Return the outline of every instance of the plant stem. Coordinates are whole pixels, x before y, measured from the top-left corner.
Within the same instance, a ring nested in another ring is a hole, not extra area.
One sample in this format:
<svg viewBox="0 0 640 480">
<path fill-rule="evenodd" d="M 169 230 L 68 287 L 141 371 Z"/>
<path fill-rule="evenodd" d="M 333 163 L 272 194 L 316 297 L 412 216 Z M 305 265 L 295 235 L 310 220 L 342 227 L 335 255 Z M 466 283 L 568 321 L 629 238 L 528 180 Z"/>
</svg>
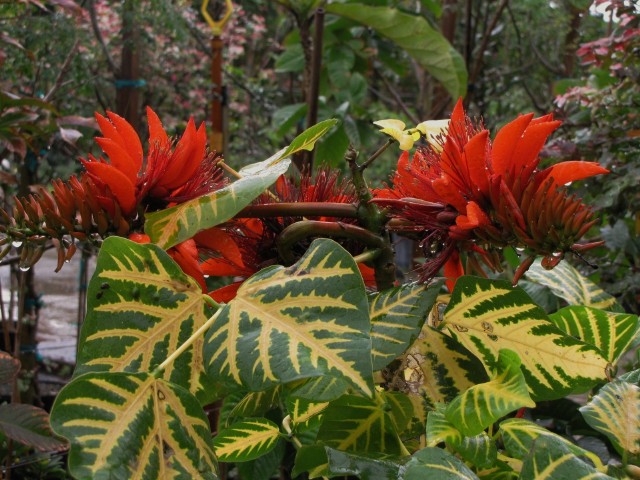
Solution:
<svg viewBox="0 0 640 480">
<path fill-rule="evenodd" d="M 380 254 L 380 250 L 376 249 L 374 250 L 369 250 L 359 255 L 353 257 L 355 262 L 358 263 L 363 263 L 369 261 L 375 260 Z"/>
<path fill-rule="evenodd" d="M 396 141 L 393 139 L 388 139 L 386 143 L 381 147 L 373 154 L 362 164 L 358 166 L 359 171 L 364 171 L 374 161 L 391 145 Z"/>
<path fill-rule="evenodd" d="M 231 175 L 237 178 L 238 179 L 243 178 L 241 174 L 223 161 L 220 161 L 218 164 L 222 169 Z"/>
<path fill-rule="evenodd" d="M 193 344 L 195 340 L 205 333 L 215 321 L 223 309 L 219 308 L 207 321 L 182 344 L 173 352 L 157 367 L 153 370 L 152 374 L 155 378 L 159 378 L 163 370 L 187 349 Z"/>
<path fill-rule="evenodd" d="M 307 220 L 294 223 L 283 230 L 276 240 L 279 257 L 286 263 L 291 264 L 295 262 L 295 255 L 292 248 L 294 244 L 305 238 L 324 235 L 331 237 L 352 239 L 360 242 L 370 247 L 378 249 L 384 248 L 384 243 L 381 238 L 364 228 L 353 225 L 340 222 L 328 222 Z"/>
<path fill-rule="evenodd" d="M 358 210 L 357 206 L 353 204 L 321 202 L 281 202 L 283 203 L 272 204 L 254 205 L 246 207 L 235 216 L 237 218 L 254 218 L 277 217 L 323 217 L 354 218 L 358 218 Z"/>
<path fill-rule="evenodd" d="M 220 309 L 221 307 L 221 305 L 208 295 L 203 295 L 203 297 L 206 303 L 207 303 L 212 307 L 216 309 Z"/>
</svg>

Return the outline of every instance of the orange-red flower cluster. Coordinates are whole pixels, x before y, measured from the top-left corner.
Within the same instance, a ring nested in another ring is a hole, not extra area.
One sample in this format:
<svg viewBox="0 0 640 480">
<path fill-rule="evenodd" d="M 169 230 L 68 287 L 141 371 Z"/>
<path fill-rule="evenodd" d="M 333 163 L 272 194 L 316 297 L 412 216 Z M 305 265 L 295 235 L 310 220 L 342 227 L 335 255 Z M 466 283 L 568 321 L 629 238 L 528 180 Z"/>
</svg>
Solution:
<svg viewBox="0 0 640 480">
<path fill-rule="evenodd" d="M 153 109 L 147 108 L 147 114 L 149 130 L 149 143 L 146 158 L 138 135 L 132 126 L 123 118 L 112 112 L 107 112 L 107 118 L 97 113 L 96 117 L 103 136 L 95 139 L 109 161 L 89 155 L 87 160 L 82 160 L 88 174 L 103 194 L 108 189 L 111 195 L 105 194 L 98 197 L 103 207 L 112 213 L 115 209 L 112 196 L 116 199 L 119 207 L 125 216 L 134 216 L 138 207 L 144 203 L 153 203 L 156 208 L 186 201 L 219 188 L 222 184 L 222 171 L 217 165 L 219 159 L 216 155 L 206 153 L 206 134 L 203 122 L 197 130 L 193 118 L 189 120 L 183 136 L 175 143 L 169 138 Z"/>
<path fill-rule="evenodd" d="M 538 254 L 544 256 L 543 265 L 553 268 L 567 251 L 585 248 L 575 244 L 593 224 L 591 210 L 578 199 L 568 193 L 565 184 L 609 171 L 593 162 L 573 161 L 561 163 L 542 170 L 538 169 L 540 152 L 547 138 L 561 124 L 550 115 L 534 119 L 532 114 L 522 115 L 501 129 L 492 142 L 487 130 L 471 121 L 459 100 L 452 114 L 447 135 L 437 147 L 430 146 L 418 149 L 410 163 L 407 151 L 401 156 L 393 180 L 394 187 L 376 191 L 376 203 L 388 207 L 396 218 L 389 227 L 400 232 L 420 234 L 422 246 L 429 259 L 422 268 L 422 281 L 431 278 L 444 264 L 446 277 L 455 278 L 463 273 L 459 252 L 464 249 L 474 258 L 476 254 L 490 266 L 496 266 L 489 251 L 509 245 L 525 249 L 528 255 L 516 275 L 521 276 Z"/>
</svg>

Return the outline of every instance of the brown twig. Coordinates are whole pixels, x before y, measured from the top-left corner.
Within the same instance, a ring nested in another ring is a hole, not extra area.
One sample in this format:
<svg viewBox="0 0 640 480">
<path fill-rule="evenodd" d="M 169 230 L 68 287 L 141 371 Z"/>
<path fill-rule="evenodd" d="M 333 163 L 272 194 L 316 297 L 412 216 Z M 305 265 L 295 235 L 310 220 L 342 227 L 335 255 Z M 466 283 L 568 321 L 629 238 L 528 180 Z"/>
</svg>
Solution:
<svg viewBox="0 0 640 480">
<path fill-rule="evenodd" d="M 100 45 L 110 70 L 116 76 L 119 72 L 119 68 L 118 68 L 109 51 L 103 37 L 99 27 L 95 10 L 94 0 L 87 0 L 87 9 L 89 13 L 92 27 L 95 36 L 97 40 Z"/>
</svg>

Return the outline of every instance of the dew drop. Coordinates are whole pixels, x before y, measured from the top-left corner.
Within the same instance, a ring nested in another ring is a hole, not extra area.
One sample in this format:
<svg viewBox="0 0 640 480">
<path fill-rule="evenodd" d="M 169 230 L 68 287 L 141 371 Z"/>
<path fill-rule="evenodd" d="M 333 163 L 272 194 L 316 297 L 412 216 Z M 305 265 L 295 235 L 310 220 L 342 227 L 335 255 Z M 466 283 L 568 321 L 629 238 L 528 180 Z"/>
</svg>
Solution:
<svg viewBox="0 0 640 480">
<path fill-rule="evenodd" d="M 23 242 L 18 240 L 14 240 L 13 242 L 12 240 L 12 246 L 16 248 L 18 248 L 22 246 Z"/>
<path fill-rule="evenodd" d="M 515 248 L 516 251 L 519 255 L 524 253 L 525 252 L 525 248 L 520 246 Z"/>
<path fill-rule="evenodd" d="M 25 272 L 29 271 L 31 267 L 29 266 L 31 265 L 20 265 L 19 268 L 20 271 Z"/>
</svg>

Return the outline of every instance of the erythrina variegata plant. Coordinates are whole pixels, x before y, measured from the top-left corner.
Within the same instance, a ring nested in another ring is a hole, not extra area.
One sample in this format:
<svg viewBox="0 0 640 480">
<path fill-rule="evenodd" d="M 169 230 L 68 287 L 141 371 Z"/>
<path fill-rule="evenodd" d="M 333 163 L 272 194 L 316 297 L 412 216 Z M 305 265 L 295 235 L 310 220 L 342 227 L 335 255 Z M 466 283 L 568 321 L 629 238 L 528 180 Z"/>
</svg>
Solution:
<svg viewBox="0 0 640 480">
<path fill-rule="evenodd" d="M 235 464 L 241 478 L 269 479 L 279 466 L 290 477 L 323 478 L 352 475 L 363 479 L 482 478 L 605 478 L 635 466 L 640 456 L 640 425 L 629 420 L 640 408 L 638 371 L 613 379 L 617 362 L 638 336 L 638 316 L 622 313 L 614 300 L 563 259 L 571 253 L 578 257 L 599 242 L 580 243 L 595 221 L 593 210 L 570 192 L 566 184 L 607 171 L 595 163 L 574 161 L 539 169 L 541 147 L 559 123 L 550 116 L 521 115 L 492 137 L 482 124 L 469 119 L 458 101 L 449 121 L 424 122 L 412 129 L 396 119 L 376 122 L 390 138 L 383 148 L 399 143 L 403 151 L 390 185 L 370 190 L 363 173 L 382 151 L 359 163 L 355 150 L 347 152 L 348 179 L 325 168 L 295 176 L 289 172 L 290 156 L 309 149 L 337 123 L 329 119 L 310 128 L 271 158 L 234 171 L 206 147 L 205 129 L 190 120 L 180 139 L 169 139 L 155 113 L 148 109 L 149 139 L 146 150 L 132 127 L 116 114 L 96 115 L 103 136 L 96 140 L 105 156 L 83 158 L 84 174 L 17 200 L 12 215 L 5 214 L 4 243 L 22 242 L 22 266 L 35 264 L 47 240 L 54 239 L 62 265 L 83 241 L 101 246 L 88 293 L 88 312 L 82 328 L 75 375 L 57 398 L 50 416 L 53 430 L 70 441 L 69 470 L 75 478 L 221 479 L 220 462 Z M 580 411 L 593 434 L 603 434 L 621 460 L 617 470 L 563 434 L 534 423 L 545 404 L 607 383 Z M 415 268 L 417 282 L 400 283 L 397 278 L 391 232 L 417 240 L 423 258 Z M 567 306 L 553 313 L 541 307 L 553 291 Z M 514 285 L 527 274 L 526 290 Z"/>
</svg>

